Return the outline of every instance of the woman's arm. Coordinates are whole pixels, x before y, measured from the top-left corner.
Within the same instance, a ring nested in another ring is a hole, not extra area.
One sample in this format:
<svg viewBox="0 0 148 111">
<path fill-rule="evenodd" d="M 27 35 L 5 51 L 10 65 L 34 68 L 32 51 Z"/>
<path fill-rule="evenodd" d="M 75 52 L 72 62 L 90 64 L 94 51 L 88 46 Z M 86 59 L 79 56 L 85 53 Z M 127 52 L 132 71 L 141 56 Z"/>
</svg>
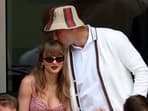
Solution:
<svg viewBox="0 0 148 111">
<path fill-rule="evenodd" d="M 20 86 L 18 99 L 19 105 L 19 111 L 29 111 L 29 106 L 31 98 L 32 90 L 32 77 L 31 76 L 27 76 L 21 81 L 21 85 Z"/>
</svg>

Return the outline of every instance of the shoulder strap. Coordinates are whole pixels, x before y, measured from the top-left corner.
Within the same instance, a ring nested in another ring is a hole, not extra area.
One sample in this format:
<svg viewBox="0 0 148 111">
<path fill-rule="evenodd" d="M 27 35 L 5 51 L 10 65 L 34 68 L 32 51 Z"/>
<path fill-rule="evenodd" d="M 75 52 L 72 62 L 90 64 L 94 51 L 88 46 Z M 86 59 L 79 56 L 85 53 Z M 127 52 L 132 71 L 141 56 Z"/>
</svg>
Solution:
<svg viewBox="0 0 148 111">
<path fill-rule="evenodd" d="M 101 71 L 100 73 L 99 59 L 99 53 L 98 49 L 97 40 L 96 40 L 98 37 L 97 31 L 95 27 L 96 37 L 95 41 L 94 39 L 94 44 L 96 55 L 96 62 L 97 68 L 98 76 L 101 82 L 102 88 L 107 101 L 110 111 L 113 111 L 113 109 L 110 101 L 106 90 L 102 76 Z"/>
<path fill-rule="evenodd" d="M 71 67 L 73 79 L 74 87 L 75 91 L 76 99 L 79 109 L 79 111 L 81 111 L 80 103 L 78 95 L 78 92 L 76 80 L 74 69 L 72 56 L 71 47 L 69 53 L 70 51 L 70 57 Z"/>
<path fill-rule="evenodd" d="M 31 84 L 32 92 L 32 96 L 35 97 L 36 95 L 36 89 L 32 80 Z"/>
</svg>

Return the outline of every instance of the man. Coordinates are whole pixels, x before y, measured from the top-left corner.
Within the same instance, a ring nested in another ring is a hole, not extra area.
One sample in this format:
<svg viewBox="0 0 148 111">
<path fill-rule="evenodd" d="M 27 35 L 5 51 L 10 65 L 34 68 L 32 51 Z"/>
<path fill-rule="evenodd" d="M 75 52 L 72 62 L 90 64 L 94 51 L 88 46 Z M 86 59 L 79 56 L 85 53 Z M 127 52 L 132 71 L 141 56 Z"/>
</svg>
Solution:
<svg viewBox="0 0 148 111">
<path fill-rule="evenodd" d="M 75 7 L 70 5 L 66 5 L 68 6 L 64 6 L 53 8 L 50 10 L 48 23 L 45 25 L 44 31 L 53 33 L 53 39 L 61 42 L 65 47 L 69 49 L 68 56 L 69 70 L 71 82 L 71 91 L 70 89 L 71 97 L 71 104 L 74 111 L 98 111 L 103 108 L 106 111 L 123 111 L 123 106 L 125 99 L 131 95 L 140 94 L 146 96 L 148 89 L 148 68 L 139 54 L 126 37 L 122 32 L 107 28 L 95 28 L 88 25 L 84 25 L 84 24 L 79 18 L 76 11 Z M 133 80 L 132 75 L 134 75 L 134 83 Z"/>
<path fill-rule="evenodd" d="M 2 94 L 4 95 L 0 95 L 0 111 L 16 111 L 17 109 L 17 102 L 16 98 L 12 96 L 7 94 Z"/>
</svg>

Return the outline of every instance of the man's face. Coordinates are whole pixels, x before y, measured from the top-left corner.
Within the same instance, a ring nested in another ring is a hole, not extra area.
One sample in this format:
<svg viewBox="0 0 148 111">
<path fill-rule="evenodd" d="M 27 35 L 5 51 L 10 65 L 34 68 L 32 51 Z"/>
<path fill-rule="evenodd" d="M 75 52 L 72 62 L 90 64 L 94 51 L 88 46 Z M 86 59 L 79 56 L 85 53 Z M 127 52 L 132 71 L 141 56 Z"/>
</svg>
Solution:
<svg viewBox="0 0 148 111">
<path fill-rule="evenodd" d="M 16 109 L 14 108 L 12 108 L 8 106 L 3 107 L 5 106 L 0 106 L 0 111 L 16 111 Z"/>
<path fill-rule="evenodd" d="M 72 35 L 71 30 L 67 30 L 63 29 L 61 30 L 57 30 L 53 32 L 53 38 L 54 40 L 58 40 L 63 46 L 67 48 L 68 47 L 71 45 L 72 45 Z"/>
</svg>

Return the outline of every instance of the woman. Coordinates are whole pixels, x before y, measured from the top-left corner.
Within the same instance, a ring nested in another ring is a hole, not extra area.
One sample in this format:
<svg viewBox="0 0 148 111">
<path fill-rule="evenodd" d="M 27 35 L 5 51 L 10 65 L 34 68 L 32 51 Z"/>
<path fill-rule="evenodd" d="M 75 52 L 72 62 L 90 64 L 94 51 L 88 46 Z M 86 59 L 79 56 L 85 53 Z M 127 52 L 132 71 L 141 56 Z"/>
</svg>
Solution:
<svg viewBox="0 0 148 111">
<path fill-rule="evenodd" d="M 46 41 L 45 43 L 41 45 L 40 50 L 38 62 L 37 67 L 33 69 L 33 71 L 23 79 L 20 86 L 19 95 L 19 111 L 71 111 L 70 102 L 69 100 L 70 96 L 69 91 L 70 85 L 69 78 L 67 72 L 67 63 L 65 57 L 65 50 L 60 43 L 56 41 L 50 40 L 51 41 Z"/>
</svg>

